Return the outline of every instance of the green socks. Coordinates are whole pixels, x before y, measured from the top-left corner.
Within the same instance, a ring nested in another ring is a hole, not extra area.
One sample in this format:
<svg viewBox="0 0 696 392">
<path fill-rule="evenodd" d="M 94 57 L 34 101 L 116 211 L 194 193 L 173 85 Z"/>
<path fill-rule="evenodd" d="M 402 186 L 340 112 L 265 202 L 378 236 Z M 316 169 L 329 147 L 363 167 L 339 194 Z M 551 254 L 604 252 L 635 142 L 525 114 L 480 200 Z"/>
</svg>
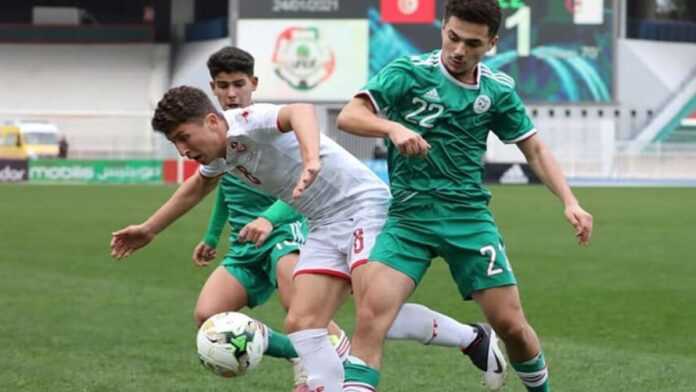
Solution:
<svg viewBox="0 0 696 392">
<path fill-rule="evenodd" d="M 351 392 L 375 392 L 378 384 L 379 384 L 380 374 L 378 370 L 368 367 L 365 362 L 354 356 L 349 356 L 348 360 L 344 363 L 345 376 L 344 389 Z"/>
<path fill-rule="evenodd" d="M 273 329 L 268 328 L 269 335 L 268 340 L 268 346 L 264 354 L 272 357 L 289 359 L 299 357 L 293 346 L 290 340 L 287 335 L 282 334 L 272 330 Z"/>
<path fill-rule="evenodd" d="M 511 363 L 512 366 L 516 371 L 521 380 L 529 392 L 549 392 L 550 388 L 548 380 L 548 372 L 543 353 L 540 352 L 537 356 L 527 361 L 520 363 Z"/>
</svg>

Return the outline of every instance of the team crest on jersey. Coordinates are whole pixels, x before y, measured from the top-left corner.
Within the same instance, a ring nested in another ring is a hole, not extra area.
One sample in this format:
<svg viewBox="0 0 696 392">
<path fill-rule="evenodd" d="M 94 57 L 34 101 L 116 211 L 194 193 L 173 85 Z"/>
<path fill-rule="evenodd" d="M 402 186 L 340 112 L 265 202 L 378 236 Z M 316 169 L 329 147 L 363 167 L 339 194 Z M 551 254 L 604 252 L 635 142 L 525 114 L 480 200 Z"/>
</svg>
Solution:
<svg viewBox="0 0 696 392">
<path fill-rule="evenodd" d="M 480 114 L 486 112 L 490 109 L 491 103 L 491 98 L 486 95 L 479 95 L 475 100 L 473 105 L 473 109 L 475 113 Z"/>
<path fill-rule="evenodd" d="M 291 27 L 286 29 L 278 36 L 273 54 L 272 61 L 275 67 L 275 73 L 291 87 L 301 91 L 311 90 L 328 79 L 333 75 L 336 62 L 334 52 L 326 43 L 321 40 L 319 29 L 315 27 Z"/>
</svg>

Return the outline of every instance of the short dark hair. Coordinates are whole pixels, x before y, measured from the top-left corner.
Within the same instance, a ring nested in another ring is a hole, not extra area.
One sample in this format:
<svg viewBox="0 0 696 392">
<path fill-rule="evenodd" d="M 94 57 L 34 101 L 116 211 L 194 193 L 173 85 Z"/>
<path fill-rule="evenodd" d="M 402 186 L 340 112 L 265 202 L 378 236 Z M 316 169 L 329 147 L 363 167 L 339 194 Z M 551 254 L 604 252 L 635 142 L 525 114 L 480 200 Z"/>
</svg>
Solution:
<svg viewBox="0 0 696 392">
<path fill-rule="evenodd" d="M 207 61 L 207 65 L 211 78 L 213 79 L 221 72 L 231 73 L 236 72 L 242 72 L 253 78 L 254 74 L 254 65 L 255 61 L 253 56 L 247 52 L 239 48 L 231 46 L 226 46 L 212 54 Z"/>
<path fill-rule="evenodd" d="M 497 0 L 447 0 L 444 7 L 444 12 L 443 19 L 445 23 L 453 16 L 465 21 L 478 24 L 486 24 L 489 28 L 489 37 L 495 36 L 498 32 L 502 17 L 500 8 Z"/>
<path fill-rule="evenodd" d="M 158 103 L 151 122 L 152 128 L 156 131 L 169 135 L 175 128 L 184 123 L 193 121 L 202 122 L 204 117 L 210 113 L 219 113 L 206 94 L 201 90 L 197 88 L 188 86 L 180 86 L 169 89 Z"/>
</svg>

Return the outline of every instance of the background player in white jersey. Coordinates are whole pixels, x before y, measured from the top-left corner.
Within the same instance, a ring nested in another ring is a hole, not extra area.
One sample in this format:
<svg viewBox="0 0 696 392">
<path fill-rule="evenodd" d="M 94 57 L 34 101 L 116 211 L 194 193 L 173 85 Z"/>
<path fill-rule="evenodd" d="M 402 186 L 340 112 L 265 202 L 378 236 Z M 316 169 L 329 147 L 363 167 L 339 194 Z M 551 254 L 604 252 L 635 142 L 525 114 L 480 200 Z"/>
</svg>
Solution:
<svg viewBox="0 0 696 392">
<path fill-rule="evenodd" d="M 500 235 L 488 206 L 490 194 L 482 184 L 483 162 L 488 134 L 492 130 L 503 142 L 516 143 L 537 175 L 563 203 L 565 216 L 574 228 L 579 243 L 585 246 L 589 241 L 592 229 L 592 216 L 582 209 L 567 184 L 556 161 L 537 135 L 535 129 L 514 89 L 514 81 L 505 74 L 494 72 L 479 62 L 496 43 L 501 14 L 497 0 L 447 0 L 441 29 L 442 49 L 424 55 L 399 58 L 383 69 L 340 113 L 338 123 L 340 128 L 357 135 L 383 137 L 389 141 L 388 161 L 393 199 L 388 218 L 363 273 L 369 275 L 370 286 L 355 289 L 356 300 L 359 304 L 351 354 L 361 359 L 347 365 L 346 382 L 363 383 L 349 391 L 375 391 L 376 385 L 362 375 L 367 374 L 379 375 L 383 340 L 392 318 L 422 278 L 434 257 L 443 256 L 463 298 L 475 300 L 506 345 L 511 362 L 528 391 L 549 391 L 547 368 L 538 338 L 524 316 L 515 279 Z M 388 118 L 379 118 L 375 112 L 381 112 Z"/>
<path fill-rule="evenodd" d="M 324 387 L 326 392 L 340 391 L 343 378 L 342 364 L 327 338 L 326 326 L 349 291 L 350 267 L 366 261 L 372 242 L 383 222 L 389 197 L 388 189 L 368 168 L 328 138 L 320 137 L 313 108 L 309 105 L 256 105 L 219 114 L 202 91 L 189 87 L 179 87 L 170 90 L 159 103 L 153 121 L 153 127 L 165 133 L 182 154 L 203 164 L 199 172 L 187 180 L 164 205 L 143 224 L 130 226 L 113 234 L 112 256 L 121 258 L 146 245 L 164 228 L 199 202 L 214 186 L 219 175 L 227 171 L 232 172 L 257 187 L 288 202 L 305 215 L 310 221 L 310 232 L 295 273 L 295 290 L 286 322 L 286 329 L 309 374 L 309 387 Z M 405 306 L 397 317 L 390 335 L 395 338 L 408 338 L 426 343 L 467 348 L 474 340 L 487 342 L 477 345 L 473 351 L 488 355 L 489 346 L 494 346 L 494 338 L 477 336 L 478 329 L 464 325 L 419 305 Z M 440 325 L 433 331 L 433 320 Z"/>
</svg>

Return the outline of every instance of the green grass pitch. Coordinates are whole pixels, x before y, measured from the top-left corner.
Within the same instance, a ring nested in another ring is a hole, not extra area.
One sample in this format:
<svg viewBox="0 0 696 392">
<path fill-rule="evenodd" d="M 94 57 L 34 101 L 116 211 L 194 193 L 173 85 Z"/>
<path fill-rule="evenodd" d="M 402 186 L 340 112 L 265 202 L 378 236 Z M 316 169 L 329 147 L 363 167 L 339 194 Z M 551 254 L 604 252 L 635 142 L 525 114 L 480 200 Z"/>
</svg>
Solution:
<svg viewBox="0 0 696 392">
<path fill-rule="evenodd" d="M 111 260 L 108 253 L 111 231 L 141 221 L 166 199 L 175 188 L 162 186 L 35 186 L 1 185 L 0 194 L 0 390 L 49 392 L 242 391 L 290 391 L 291 367 L 284 361 L 266 357 L 258 370 L 240 379 L 220 379 L 204 370 L 196 360 L 192 310 L 200 288 L 210 270 L 195 268 L 189 257 L 205 227 L 212 197 L 162 234 L 149 247 L 121 263 Z M 549 364 L 553 390 L 567 392 L 612 391 L 640 392 L 645 391 L 695 392 L 696 388 L 696 189 L 614 188 L 577 188 L 576 193 L 595 217 L 595 235 L 589 249 L 576 246 L 571 228 L 564 222 L 560 204 L 542 187 L 493 187 L 493 209 L 507 244 L 508 252 L 518 278 L 527 316 L 541 337 Z M 405 342 L 387 343 L 381 391 L 482 391 L 478 373 L 458 351 Z M 436 262 L 412 299 L 466 322 L 482 318 L 475 304 L 461 301 L 442 262 Z M 283 313 L 275 297 L 268 304 L 249 313 L 276 328 L 282 327 Z M 348 302 L 336 318 L 349 331 L 353 329 L 353 306 Z M 505 391 L 525 391 L 514 374 L 509 374 Z"/>
</svg>

